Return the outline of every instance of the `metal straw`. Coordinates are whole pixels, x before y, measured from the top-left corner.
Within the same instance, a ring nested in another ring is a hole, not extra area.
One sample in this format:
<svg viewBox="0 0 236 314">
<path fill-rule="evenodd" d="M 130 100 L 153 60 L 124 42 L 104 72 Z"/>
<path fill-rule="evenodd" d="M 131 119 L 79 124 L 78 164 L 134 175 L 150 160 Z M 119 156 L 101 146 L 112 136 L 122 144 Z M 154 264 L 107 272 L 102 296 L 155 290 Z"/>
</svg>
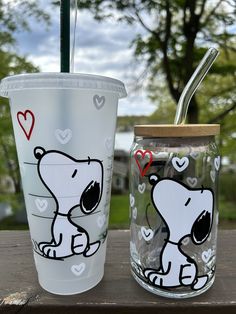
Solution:
<svg viewBox="0 0 236 314">
<path fill-rule="evenodd" d="M 181 95 L 178 103 L 175 117 L 174 124 L 184 124 L 186 119 L 188 109 L 190 101 L 193 95 L 200 84 L 209 70 L 217 56 L 218 56 L 219 52 L 218 50 L 214 48 L 210 48 L 206 53 L 198 66 L 191 77 L 184 89 Z"/>
</svg>

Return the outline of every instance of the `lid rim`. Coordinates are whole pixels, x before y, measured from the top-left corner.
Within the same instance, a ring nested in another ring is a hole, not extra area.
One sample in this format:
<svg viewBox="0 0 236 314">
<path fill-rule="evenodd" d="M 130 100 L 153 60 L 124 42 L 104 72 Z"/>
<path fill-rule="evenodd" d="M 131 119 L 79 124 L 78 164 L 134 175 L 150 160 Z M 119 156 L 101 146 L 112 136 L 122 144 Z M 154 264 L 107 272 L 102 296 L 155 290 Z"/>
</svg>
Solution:
<svg viewBox="0 0 236 314">
<path fill-rule="evenodd" d="M 192 124 L 178 125 L 174 125 L 168 124 L 170 125 L 135 125 L 134 128 L 134 132 L 135 136 L 152 137 L 192 137 L 213 136 L 218 135 L 220 132 L 220 125 L 218 124 Z"/>
<path fill-rule="evenodd" d="M 76 73 L 68 73 L 48 72 L 44 73 L 39 71 L 38 73 L 32 73 L 20 74 L 7 77 L 1 80 L 0 85 L 0 95 L 4 97 L 8 97 L 10 93 L 18 90 L 33 89 L 87 89 L 91 88 L 99 90 L 110 91 L 118 94 L 120 98 L 126 97 L 127 93 L 125 88 L 124 83 L 119 80 L 112 78 L 104 76 L 90 74 Z"/>
</svg>

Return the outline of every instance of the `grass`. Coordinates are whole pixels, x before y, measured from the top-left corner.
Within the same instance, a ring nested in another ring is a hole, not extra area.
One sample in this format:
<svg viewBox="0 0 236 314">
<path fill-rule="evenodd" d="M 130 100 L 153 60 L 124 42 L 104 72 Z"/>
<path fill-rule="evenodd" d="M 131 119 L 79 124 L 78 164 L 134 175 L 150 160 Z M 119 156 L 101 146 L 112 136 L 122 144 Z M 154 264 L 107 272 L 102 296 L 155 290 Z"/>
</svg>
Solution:
<svg viewBox="0 0 236 314">
<path fill-rule="evenodd" d="M 112 195 L 111 202 L 110 210 L 110 214 L 109 229 L 125 229 L 129 228 L 129 198 L 128 193 L 124 195 Z M 219 200 L 220 225 L 222 227 L 232 227 L 236 228 L 236 203 L 232 201 L 226 201 L 222 195 Z"/>
<path fill-rule="evenodd" d="M 109 228 L 112 229 L 128 229 L 129 227 L 129 199 L 128 195 L 124 194 L 126 195 L 112 195 L 111 199 L 110 210 Z"/>
<path fill-rule="evenodd" d="M 123 195 L 112 195 L 111 199 L 110 210 L 109 229 L 129 229 L 129 197 L 127 193 Z M 219 202 L 220 222 L 220 227 L 225 228 L 236 228 L 236 203 L 231 200 L 231 201 L 223 199 L 225 197 L 221 195 Z M 14 217 L 8 217 L 0 222 L 0 230 L 24 230 L 28 229 L 28 225 L 20 223 L 17 224 L 14 219 Z"/>
<path fill-rule="evenodd" d="M 221 198 L 220 197 L 219 203 L 219 207 L 220 219 L 227 220 L 235 220 L 235 224 L 236 222 L 236 205 L 235 203 L 231 201 L 227 201 Z"/>
<path fill-rule="evenodd" d="M 109 228 L 112 229 L 128 229 L 129 227 L 129 200 L 128 195 L 112 195 L 111 199 L 109 224 Z M 28 228 L 28 224 L 18 223 L 15 221 L 14 216 L 10 216 L 0 221 L 0 230 L 27 230 Z"/>
<path fill-rule="evenodd" d="M 28 224 L 22 223 L 17 223 L 14 216 L 10 216 L 0 221 L 0 230 L 28 230 Z"/>
</svg>

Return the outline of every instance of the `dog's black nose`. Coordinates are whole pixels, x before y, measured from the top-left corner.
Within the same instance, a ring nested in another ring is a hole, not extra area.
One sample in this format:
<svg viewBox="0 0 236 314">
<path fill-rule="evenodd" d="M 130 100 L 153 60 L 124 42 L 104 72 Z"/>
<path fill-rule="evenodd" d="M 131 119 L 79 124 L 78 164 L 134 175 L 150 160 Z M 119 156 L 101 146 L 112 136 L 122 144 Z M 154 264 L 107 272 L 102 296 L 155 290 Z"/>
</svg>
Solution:
<svg viewBox="0 0 236 314">
<path fill-rule="evenodd" d="M 91 181 L 89 185 L 83 192 L 81 196 L 81 202 L 80 200 L 81 209 L 84 214 L 91 214 L 97 207 L 99 203 L 101 195 L 101 191 L 100 184 L 97 182 Z"/>
<path fill-rule="evenodd" d="M 46 152 L 45 149 L 39 146 L 40 147 L 35 147 L 34 151 L 34 155 L 36 159 L 40 160 L 45 153 Z"/>
</svg>

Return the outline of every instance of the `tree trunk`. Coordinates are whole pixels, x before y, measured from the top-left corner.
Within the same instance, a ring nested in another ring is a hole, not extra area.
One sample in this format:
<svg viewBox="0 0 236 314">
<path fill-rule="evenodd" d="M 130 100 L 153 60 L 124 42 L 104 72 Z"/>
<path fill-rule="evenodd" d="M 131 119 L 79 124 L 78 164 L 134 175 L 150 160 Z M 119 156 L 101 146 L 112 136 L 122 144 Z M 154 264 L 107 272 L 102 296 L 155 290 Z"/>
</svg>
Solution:
<svg viewBox="0 0 236 314">
<path fill-rule="evenodd" d="M 14 186 L 15 194 L 20 193 L 22 191 L 21 187 L 21 183 L 19 173 L 17 169 L 15 169 L 11 162 L 9 155 L 8 148 L 3 142 L 2 145 L 1 145 L 3 149 L 5 156 L 6 165 L 8 170 L 8 174 L 11 178 L 13 182 Z"/>
<path fill-rule="evenodd" d="M 199 30 L 199 23 L 200 15 L 195 14 L 195 10 L 197 5 L 197 0 L 186 0 L 185 5 L 184 20 L 184 24 L 183 31 L 186 38 L 186 46 L 185 57 L 184 61 L 185 63 L 184 86 L 186 86 L 190 78 L 194 71 L 194 47 L 197 34 Z M 188 123 L 199 123 L 199 111 L 198 104 L 196 100 L 195 96 L 193 96 L 190 103 L 188 111 Z M 188 9 L 190 13 L 190 17 L 188 20 L 186 13 Z"/>
<path fill-rule="evenodd" d="M 19 179 L 18 181 L 16 181 L 14 182 L 15 190 L 15 194 L 23 193 L 22 192 L 21 183 Z"/>
<path fill-rule="evenodd" d="M 192 124 L 196 124 L 199 123 L 199 107 L 197 102 L 195 96 L 193 96 L 189 106 L 188 113 L 187 118 L 188 116 L 188 123 Z"/>
</svg>

